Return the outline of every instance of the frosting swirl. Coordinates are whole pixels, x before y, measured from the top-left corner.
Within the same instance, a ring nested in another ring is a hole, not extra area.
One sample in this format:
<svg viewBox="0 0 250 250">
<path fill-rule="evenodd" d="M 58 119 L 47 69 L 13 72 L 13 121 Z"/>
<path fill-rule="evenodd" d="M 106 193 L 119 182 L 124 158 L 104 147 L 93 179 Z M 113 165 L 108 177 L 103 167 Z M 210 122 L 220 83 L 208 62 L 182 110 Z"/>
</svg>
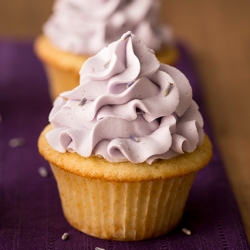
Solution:
<svg viewBox="0 0 250 250">
<path fill-rule="evenodd" d="M 168 44 L 172 43 L 172 33 L 169 27 L 160 25 L 158 20 L 159 14 L 159 1 L 157 0 L 100 0 L 56 0 L 53 10 L 53 13 L 43 27 L 44 32 L 54 44 L 63 50 L 79 54 L 88 54 L 93 55 L 110 43 L 116 40 L 124 33 L 129 29 L 135 34 L 143 38 L 147 46 L 157 51 Z"/>
<path fill-rule="evenodd" d="M 87 158 L 92 155 L 101 156 L 112 162 L 129 161 L 136 163 L 147 161 L 150 165 L 155 159 L 167 159 L 188 152 L 192 152 L 203 140 L 203 120 L 197 105 L 192 98 L 192 90 L 187 79 L 180 71 L 173 67 L 159 63 L 152 50 L 148 48 L 139 37 L 127 32 L 118 41 L 114 42 L 86 61 L 80 71 L 80 85 L 71 91 L 62 93 L 54 102 L 54 106 L 49 116 L 49 120 L 52 124 L 54 129 L 49 132 L 46 136 L 49 143 L 54 149 L 60 152 L 75 152 Z"/>
</svg>

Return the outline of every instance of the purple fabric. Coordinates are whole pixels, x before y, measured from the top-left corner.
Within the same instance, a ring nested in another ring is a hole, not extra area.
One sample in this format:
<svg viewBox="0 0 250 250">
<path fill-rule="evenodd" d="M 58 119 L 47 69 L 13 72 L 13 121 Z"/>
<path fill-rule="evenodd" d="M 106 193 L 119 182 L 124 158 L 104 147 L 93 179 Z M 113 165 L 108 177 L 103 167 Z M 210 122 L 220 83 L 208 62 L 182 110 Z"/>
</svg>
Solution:
<svg viewBox="0 0 250 250">
<path fill-rule="evenodd" d="M 47 89 L 47 83 L 42 66 L 35 56 L 30 42 L 22 43 L 11 41 L 0 41 L 0 112 L 2 119 L 0 126 L 0 249 L 6 250 L 13 249 L 61 249 L 81 249 L 92 250 L 98 247 L 108 250 L 141 250 L 154 249 L 161 250 L 166 249 L 170 250 L 187 249 L 207 249 L 211 250 L 218 249 L 249 249 L 249 247 L 237 205 L 224 170 L 220 155 L 215 145 L 213 159 L 209 165 L 198 173 L 188 199 L 184 215 L 180 225 L 171 234 L 155 239 L 136 242 L 124 242 L 108 241 L 94 238 L 77 231 L 68 224 L 63 216 L 55 180 L 48 165 L 38 153 L 37 148 L 37 139 L 41 131 L 46 124 L 51 105 Z M 194 99 L 203 107 L 201 94 L 198 79 L 190 58 L 185 47 L 180 46 L 181 57 L 176 66 L 187 75 L 194 89 Z M 25 145 L 13 149 L 9 145 L 9 140 L 18 137 L 25 138 Z M 44 178 L 37 173 L 40 166 L 45 166 L 49 173 L 48 177 Z M 180 230 L 184 227 L 192 231 L 192 235 L 187 236 Z M 206 130 L 212 139 L 210 127 L 206 118 Z M 70 237 L 64 242 L 61 237 L 66 231 Z"/>
</svg>

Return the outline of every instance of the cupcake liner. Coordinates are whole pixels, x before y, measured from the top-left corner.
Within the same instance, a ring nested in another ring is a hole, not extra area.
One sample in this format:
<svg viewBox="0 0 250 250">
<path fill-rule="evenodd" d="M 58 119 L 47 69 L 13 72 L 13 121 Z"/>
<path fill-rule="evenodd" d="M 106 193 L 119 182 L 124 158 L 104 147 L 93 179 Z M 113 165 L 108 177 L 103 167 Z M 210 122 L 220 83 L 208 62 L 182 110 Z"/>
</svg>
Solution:
<svg viewBox="0 0 250 250">
<path fill-rule="evenodd" d="M 131 241 L 157 237 L 165 234 L 175 228 L 181 219 L 187 198 L 196 173 L 196 171 L 188 175 L 164 180 L 135 182 L 109 182 L 102 179 L 93 179 L 80 176 L 63 170 L 52 164 L 50 164 L 58 185 L 63 211 L 66 218 L 71 225 L 77 229 L 87 234 L 100 238 L 107 239 Z"/>
</svg>

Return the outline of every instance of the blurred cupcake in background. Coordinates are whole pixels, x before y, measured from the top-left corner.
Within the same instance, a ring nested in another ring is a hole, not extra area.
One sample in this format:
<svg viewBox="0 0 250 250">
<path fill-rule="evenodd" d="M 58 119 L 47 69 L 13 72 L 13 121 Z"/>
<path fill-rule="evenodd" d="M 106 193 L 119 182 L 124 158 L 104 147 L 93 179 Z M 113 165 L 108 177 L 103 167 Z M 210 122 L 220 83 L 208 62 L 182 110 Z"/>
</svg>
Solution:
<svg viewBox="0 0 250 250">
<path fill-rule="evenodd" d="M 54 5 L 52 14 L 43 27 L 43 33 L 35 40 L 35 52 L 44 64 L 49 82 L 49 90 L 52 101 L 63 91 L 71 90 L 79 84 L 79 71 L 82 65 L 88 58 L 96 53 L 113 41 L 119 38 L 124 33 L 129 30 L 142 38 L 148 47 L 154 50 L 159 61 L 168 64 L 172 64 L 178 59 L 178 51 L 175 46 L 171 28 L 160 23 L 159 18 L 160 2 L 156 0 L 94 0 L 90 1 L 86 0 L 57 0 Z"/>
</svg>

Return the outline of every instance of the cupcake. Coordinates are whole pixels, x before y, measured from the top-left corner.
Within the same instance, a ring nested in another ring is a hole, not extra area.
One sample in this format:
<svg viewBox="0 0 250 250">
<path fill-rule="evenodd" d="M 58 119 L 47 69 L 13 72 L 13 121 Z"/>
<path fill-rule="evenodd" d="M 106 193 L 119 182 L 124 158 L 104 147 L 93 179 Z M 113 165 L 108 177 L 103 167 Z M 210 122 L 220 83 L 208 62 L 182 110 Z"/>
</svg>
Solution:
<svg viewBox="0 0 250 250">
<path fill-rule="evenodd" d="M 110 43 L 120 38 L 120 36 L 128 30 L 143 38 L 147 46 L 155 50 L 159 59 L 163 63 L 174 63 L 178 56 L 178 53 L 173 40 L 171 29 L 167 26 L 160 25 L 158 20 L 159 12 L 159 0 L 145 0 L 147 1 L 135 0 L 130 1 L 124 0 L 114 0 L 110 1 L 96 0 L 91 1 L 85 0 L 57 0 L 54 5 L 53 13 L 43 27 L 43 34 L 37 38 L 34 45 L 37 56 L 41 59 L 45 66 L 49 82 L 49 90 L 52 101 L 62 92 L 67 90 L 71 90 L 79 84 L 79 70 L 86 59 L 95 54 Z"/>
<path fill-rule="evenodd" d="M 157 237 L 166 234 L 175 228 L 181 219 L 189 192 L 196 174 L 201 169 L 207 165 L 212 155 L 212 147 L 209 139 L 203 130 L 203 119 L 199 111 L 198 106 L 192 98 L 192 90 L 187 79 L 180 71 L 173 67 L 159 62 L 152 49 L 148 49 L 142 39 L 128 31 L 118 40 L 110 44 L 85 62 L 80 71 L 80 84 L 72 90 L 62 93 L 55 101 L 49 116 L 50 124 L 46 126 L 39 137 L 38 144 L 39 152 L 49 163 L 56 179 L 61 200 L 63 212 L 68 222 L 75 228 L 85 233 L 99 238 L 126 241 L 140 240 Z"/>
</svg>

